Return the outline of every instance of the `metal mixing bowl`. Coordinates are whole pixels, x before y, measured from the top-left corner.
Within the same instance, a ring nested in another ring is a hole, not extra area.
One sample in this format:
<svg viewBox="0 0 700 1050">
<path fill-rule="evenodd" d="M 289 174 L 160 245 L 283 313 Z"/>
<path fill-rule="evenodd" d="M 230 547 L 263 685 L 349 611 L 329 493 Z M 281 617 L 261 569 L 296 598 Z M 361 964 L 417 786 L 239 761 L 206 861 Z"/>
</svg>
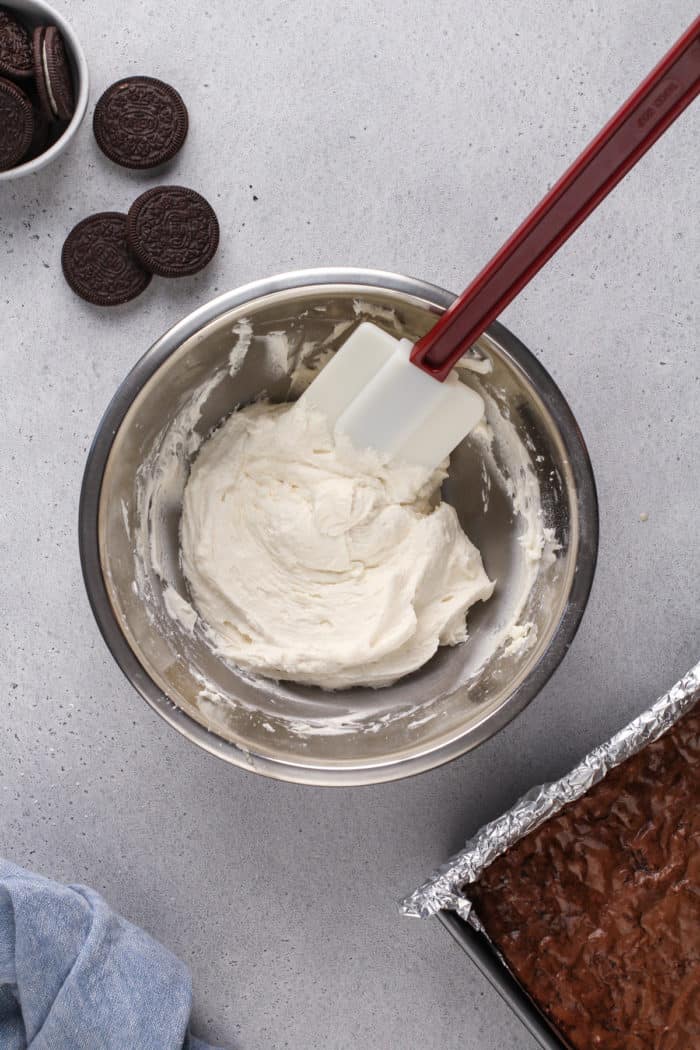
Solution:
<svg viewBox="0 0 700 1050">
<path fill-rule="evenodd" d="M 249 676 L 221 662 L 202 638 L 179 629 L 165 613 L 162 580 L 146 566 L 152 599 L 146 603 L 136 582 L 137 474 L 179 406 L 219 368 L 225 377 L 206 397 L 197 429 L 204 436 L 236 406 L 266 395 L 284 401 L 290 390 L 289 377 L 254 347 L 235 376 L 226 370 L 237 320 L 248 319 L 258 334 L 285 330 L 299 343 L 324 340 L 367 311 L 396 335 L 418 339 L 453 300 L 451 293 L 422 282 L 382 272 L 342 269 L 296 272 L 248 285 L 204 305 L 165 334 L 142 358 L 120 386 L 99 427 L 86 466 L 80 505 L 80 540 L 83 571 L 92 608 L 108 646 L 129 680 L 155 710 L 192 742 L 238 766 L 284 780 L 327 785 L 352 785 L 393 780 L 434 767 L 466 752 L 498 731 L 528 704 L 556 668 L 573 639 L 586 604 L 595 567 L 598 533 L 597 502 L 592 470 L 582 437 L 561 392 L 526 348 L 502 326 L 494 323 L 477 347 L 493 363 L 490 374 L 470 377 L 502 405 L 530 455 L 536 475 L 545 525 L 554 531 L 558 548 L 551 564 L 541 563 L 523 616 L 535 625 L 530 646 L 494 647 L 493 638 L 512 613 L 513 581 L 523 569 L 522 523 L 497 478 L 484 478 L 484 464 L 468 438 L 454 454 L 444 496 L 455 506 L 467 533 L 481 550 L 487 572 L 499 582 L 493 599 L 469 610 L 469 640 L 458 647 L 442 648 L 426 666 L 389 688 L 331 692 Z M 178 566 L 178 507 L 163 524 L 158 540 L 171 584 L 186 598 L 186 587 Z M 481 502 L 484 481 L 491 486 L 486 510 Z"/>
</svg>

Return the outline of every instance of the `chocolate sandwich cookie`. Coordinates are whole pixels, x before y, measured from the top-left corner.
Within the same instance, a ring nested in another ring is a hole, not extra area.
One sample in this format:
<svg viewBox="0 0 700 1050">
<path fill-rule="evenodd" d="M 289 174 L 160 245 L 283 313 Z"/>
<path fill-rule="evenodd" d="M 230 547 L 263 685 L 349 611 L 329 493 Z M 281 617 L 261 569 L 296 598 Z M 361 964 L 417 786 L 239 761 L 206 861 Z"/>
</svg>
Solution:
<svg viewBox="0 0 700 1050">
<path fill-rule="evenodd" d="M 105 212 L 92 215 L 78 223 L 68 235 L 62 250 L 62 265 L 64 276 L 73 291 L 88 302 L 102 306 L 120 305 L 138 296 L 150 283 L 151 275 L 142 267 L 129 250 L 126 233 L 126 215 L 114 212 Z"/>
<path fill-rule="evenodd" d="M 4 9 L 0 9 L 0 75 L 20 79 L 30 79 L 33 74 L 33 64 L 31 38 L 28 31 L 11 13 Z"/>
<path fill-rule="evenodd" d="M 176 186 L 161 186 L 148 190 L 135 201 L 128 212 L 127 229 L 131 249 L 144 267 L 154 274 L 166 277 L 178 277 L 191 275 L 203 269 L 211 260 L 217 249 L 219 241 L 219 224 L 211 205 L 199 194 L 190 189 Z"/>
<path fill-rule="evenodd" d="M 13 83 L 0 77 L 0 172 L 14 167 L 23 159 L 31 144 L 34 131 L 34 114 L 31 102 L 23 90 Z"/>
<path fill-rule="evenodd" d="M 98 145 L 109 159 L 127 168 L 144 169 L 158 166 L 172 159 L 184 143 L 188 129 L 188 111 L 179 93 L 169 85 L 157 79 L 141 76 L 134 76 L 118 81 L 106 90 L 97 103 L 93 120 L 93 129 Z"/>
<path fill-rule="evenodd" d="M 29 149 L 23 158 L 23 162 L 29 161 L 43 154 L 50 147 L 52 140 L 52 125 L 41 106 L 34 104 L 33 109 L 34 128 L 32 138 Z"/>
<path fill-rule="evenodd" d="M 33 67 L 37 90 L 42 108 L 50 120 L 71 120 L 75 107 L 75 102 L 72 76 L 62 36 L 55 26 L 35 28 L 32 38 Z"/>
</svg>

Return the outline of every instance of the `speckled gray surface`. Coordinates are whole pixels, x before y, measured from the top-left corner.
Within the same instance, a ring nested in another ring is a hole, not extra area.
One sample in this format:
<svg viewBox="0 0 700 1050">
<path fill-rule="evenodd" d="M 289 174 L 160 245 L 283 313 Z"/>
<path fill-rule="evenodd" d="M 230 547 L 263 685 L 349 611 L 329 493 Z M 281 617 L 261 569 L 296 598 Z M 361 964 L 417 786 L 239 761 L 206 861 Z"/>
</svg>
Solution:
<svg viewBox="0 0 700 1050">
<path fill-rule="evenodd" d="M 109 313 L 75 299 L 60 274 L 60 244 L 71 225 L 93 209 L 123 208 L 155 179 L 119 170 L 98 154 L 87 122 L 70 152 L 48 171 L 0 189 L 1 571 L 0 852 L 57 878 L 89 882 L 186 960 L 194 974 L 197 1033 L 237 1050 L 377 1047 L 388 1050 L 528 1050 L 535 1045 L 438 925 L 399 919 L 395 903 L 476 828 L 534 782 L 555 776 L 671 684 L 700 655 L 700 601 L 697 258 L 698 107 L 686 113 L 502 318 L 539 356 L 568 396 L 589 444 L 599 486 L 602 532 L 599 569 L 587 615 L 571 652 L 544 692 L 514 724 L 476 752 L 432 774 L 384 787 L 337 792 L 287 786 L 243 774 L 195 750 L 154 715 L 123 680 L 95 629 L 81 583 L 76 538 L 77 498 L 86 450 L 106 402 L 133 361 L 170 324 L 218 291 L 282 270 L 335 263 L 407 272 L 458 290 L 696 14 L 692 0 L 617 0 L 613 3 L 426 4 L 417 0 L 229 4 L 57 1 L 82 38 L 92 73 L 92 101 L 115 78 L 134 72 L 161 76 L 178 86 L 190 107 L 191 136 L 167 178 L 197 188 L 215 203 L 222 225 L 222 249 L 208 272 L 180 283 L 156 281 L 138 302 Z"/>
</svg>

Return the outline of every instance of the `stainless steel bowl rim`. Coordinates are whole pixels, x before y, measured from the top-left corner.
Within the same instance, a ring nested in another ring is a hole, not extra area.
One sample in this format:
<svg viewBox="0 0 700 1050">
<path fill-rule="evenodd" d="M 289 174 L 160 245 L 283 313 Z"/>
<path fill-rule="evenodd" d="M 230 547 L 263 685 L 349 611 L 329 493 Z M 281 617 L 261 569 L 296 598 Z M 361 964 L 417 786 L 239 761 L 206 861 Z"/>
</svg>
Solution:
<svg viewBox="0 0 700 1050">
<path fill-rule="evenodd" d="M 98 518 L 103 474 L 115 436 L 136 395 L 160 366 L 182 343 L 220 315 L 253 300 L 279 292 L 307 287 L 336 285 L 394 290 L 446 309 L 456 296 L 436 285 L 389 272 L 352 268 L 319 268 L 285 273 L 241 286 L 201 306 L 167 331 L 137 362 L 120 385 L 105 412 L 88 453 L 79 505 L 79 538 L 81 565 L 89 601 L 103 638 L 121 670 L 150 706 L 191 742 L 241 768 L 281 780 L 325 786 L 345 786 L 385 782 L 426 771 L 458 757 L 498 732 L 526 707 L 551 677 L 572 643 L 586 607 L 594 575 L 598 548 L 598 503 L 591 462 L 579 427 L 561 391 L 530 351 L 503 325 L 495 321 L 487 331 L 530 376 L 558 428 L 577 482 L 578 515 L 582 524 L 576 569 L 569 600 L 544 653 L 505 703 L 466 733 L 438 746 L 399 759 L 344 764 L 341 768 L 302 764 L 252 753 L 215 735 L 174 704 L 149 676 L 127 642 L 114 615 L 102 572 L 98 540 Z"/>
</svg>

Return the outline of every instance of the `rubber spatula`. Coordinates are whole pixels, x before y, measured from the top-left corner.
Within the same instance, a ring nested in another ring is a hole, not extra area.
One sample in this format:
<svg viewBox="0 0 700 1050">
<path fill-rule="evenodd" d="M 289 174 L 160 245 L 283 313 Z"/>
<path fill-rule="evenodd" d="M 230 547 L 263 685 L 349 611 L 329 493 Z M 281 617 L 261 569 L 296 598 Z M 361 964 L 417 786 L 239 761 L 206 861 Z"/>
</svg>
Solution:
<svg viewBox="0 0 700 1050">
<path fill-rule="evenodd" d="M 398 340 L 368 321 L 359 325 L 304 393 L 301 400 L 325 413 L 336 430 L 344 432 L 357 447 L 372 447 L 392 459 L 420 464 L 430 469 L 437 467 L 481 419 L 484 407 L 480 396 L 458 380 L 452 369 L 489 325 L 700 92 L 700 16 L 491 260 L 429 332 L 414 345 L 409 340 Z"/>
</svg>

